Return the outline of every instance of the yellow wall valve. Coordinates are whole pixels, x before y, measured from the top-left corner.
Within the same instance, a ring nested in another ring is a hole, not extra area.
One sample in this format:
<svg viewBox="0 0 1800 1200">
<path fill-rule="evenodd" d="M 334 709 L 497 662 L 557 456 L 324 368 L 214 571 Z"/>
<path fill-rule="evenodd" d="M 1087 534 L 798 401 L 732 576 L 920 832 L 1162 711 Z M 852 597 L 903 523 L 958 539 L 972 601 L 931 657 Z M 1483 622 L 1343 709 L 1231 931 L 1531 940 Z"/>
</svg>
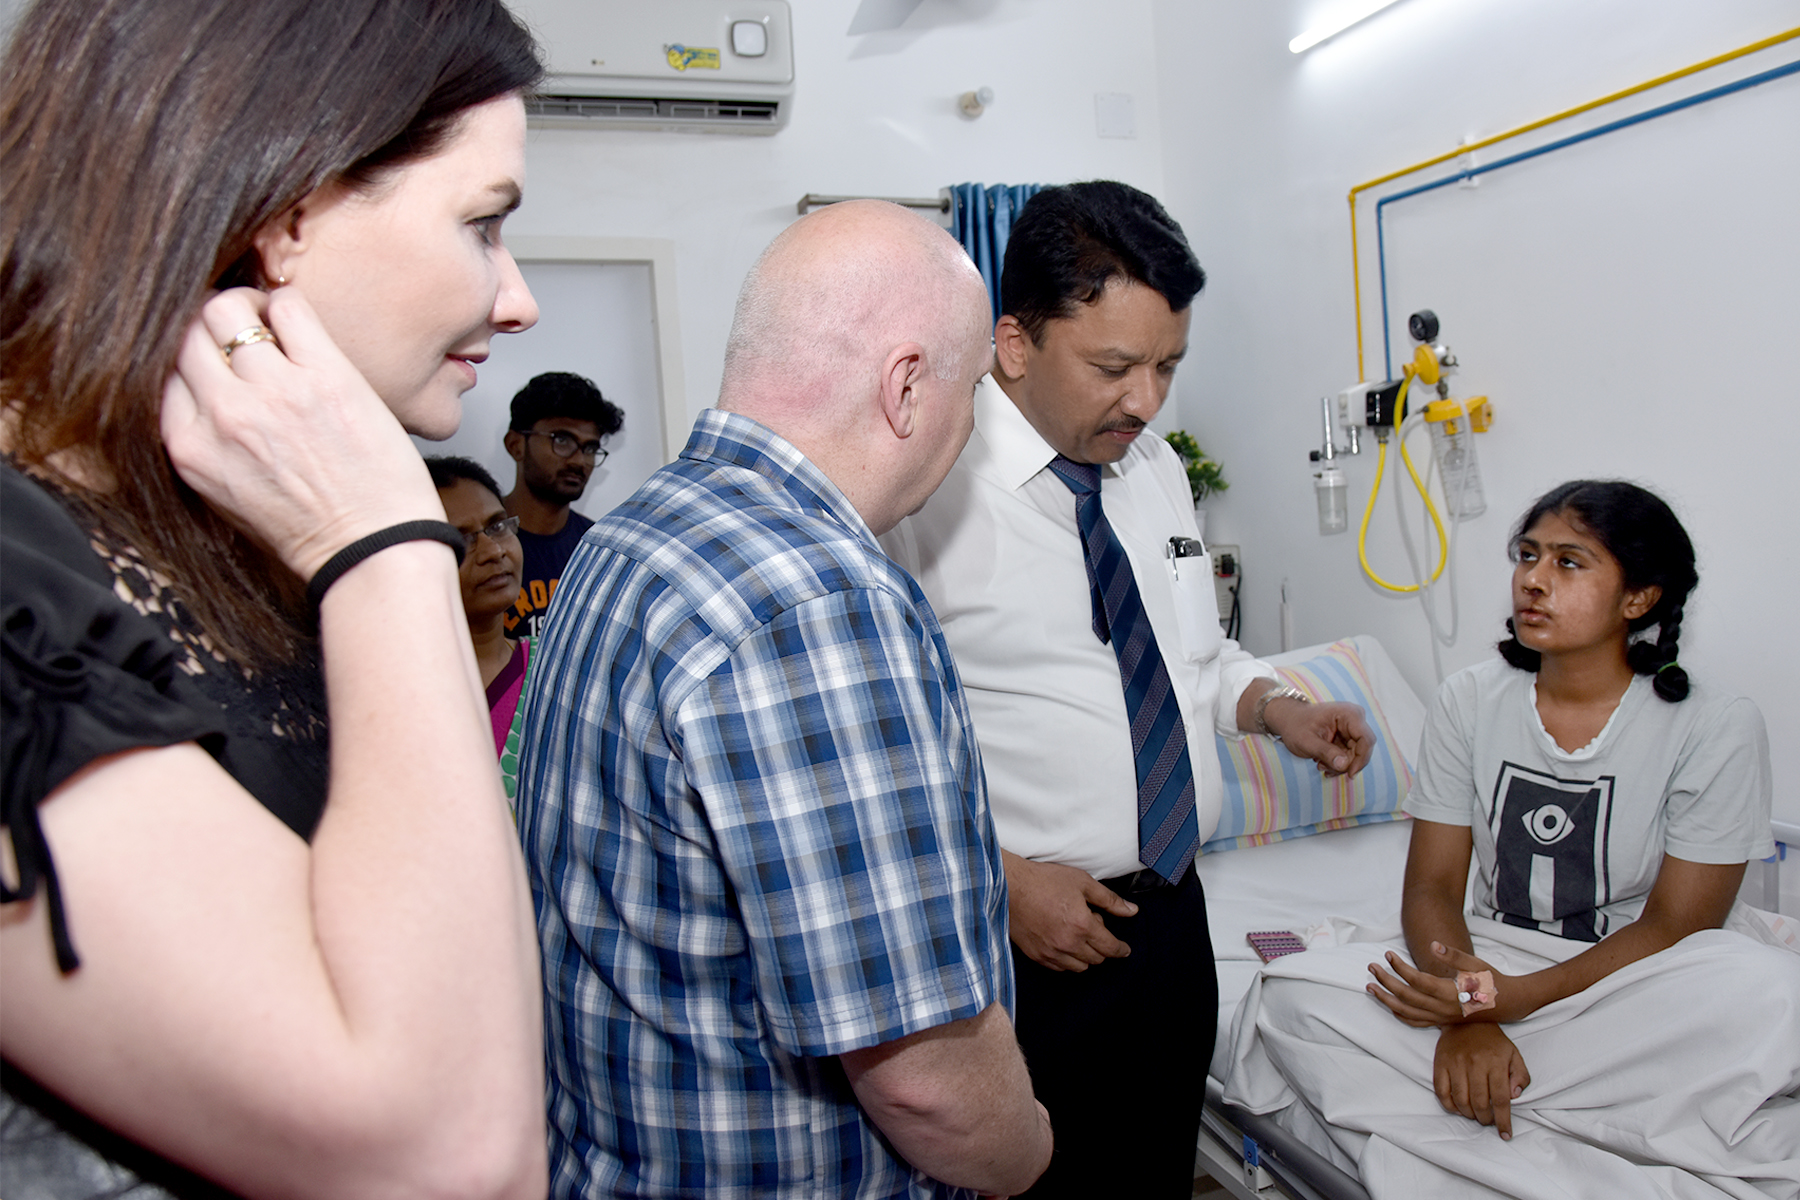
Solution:
<svg viewBox="0 0 1800 1200">
<path fill-rule="evenodd" d="M 1428 344 L 1420 344 L 1416 349 L 1414 357 L 1415 373 L 1422 382 L 1428 385 L 1436 385 L 1441 378 L 1440 365 L 1432 346 Z"/>
<path fill-rule="evenodd" d="M 1493 418 L 1493 409 L 1486 396 L 1472 397 L 1467 404 L 1468 415 L 1472 431 L 1477 433 L 1486 432 L 1490 428 Z"/>
</svg>

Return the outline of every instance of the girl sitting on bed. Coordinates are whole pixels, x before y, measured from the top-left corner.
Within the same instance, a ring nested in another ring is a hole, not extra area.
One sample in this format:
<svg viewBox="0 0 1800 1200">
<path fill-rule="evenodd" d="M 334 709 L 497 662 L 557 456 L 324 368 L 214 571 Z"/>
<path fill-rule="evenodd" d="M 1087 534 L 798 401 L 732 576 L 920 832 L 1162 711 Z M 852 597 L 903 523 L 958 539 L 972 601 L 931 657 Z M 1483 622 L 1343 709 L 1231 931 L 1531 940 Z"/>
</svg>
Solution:
<svg viewBox="0 0 1800 1200">
<path fill-rule="evenodd" d="M 1440 688 L 1424 734 L 1417 784 L 1403 806 L 1414 819 L 1401 903 L 1404 940 L 1371 965 L 1366 945 L 1282 959 L 1247 997 L 1228 1097 L 1261 1112 L 1303 1099 L 1283 1123 L 1330 1139 L 1375 1195 L 1454 1194 L 1660 1196 L 1681 1171 L 1710 1181 L 1679 1185 L 1673 1194 L 1771 1194 L 1720 1182 L 1747 1178 L 1800 1184 L 1800 1105 L 1765 1102 L 1800 1090 L 1800 957 L 1724 931 L 1748 861 L 1771 854 L 1768 737 L 1755 705 L 1690 682 L 1676 655 L 1685 602 L 1697 582 L 1691 541 L 1664 501 L 1631 483 L 1576 481 L 1549 491 L 1523 516 L 1513 538 L 1512 621 L 1499 658 L 1456 674 Z M 1347 989 L 1360 986 L 1401 1023 Z M 1469 1122 L 1494 1127 L 1509 1147 Z"/>
</svg>

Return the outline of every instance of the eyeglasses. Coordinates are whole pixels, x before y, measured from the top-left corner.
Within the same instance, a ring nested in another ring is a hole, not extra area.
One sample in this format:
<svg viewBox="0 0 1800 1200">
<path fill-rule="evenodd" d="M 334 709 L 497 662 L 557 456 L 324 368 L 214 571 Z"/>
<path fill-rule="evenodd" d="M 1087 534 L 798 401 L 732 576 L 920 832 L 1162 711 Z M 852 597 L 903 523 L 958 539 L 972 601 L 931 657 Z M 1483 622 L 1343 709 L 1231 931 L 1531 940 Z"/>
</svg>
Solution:
<svg viewBox="0 0 1800 1200">
<path fill-rule="evenodd" d="M 462 531 L 466 552 L 474 552 L 479 537 L 484 535 L 497 544 L 503 538 L 515 536 L 520 524 L 520 518 L 516 516 L 509 516 L 496 520 L 478 531 Z"/>
<path fill-rule="evenodd" d="M 605 461 L 609 453 L 598 440 L 580 441 L 573 435 L 565 431 L 550 431 L 526 430 L 521 432 L 522 437 L 543 436 L 550 438 L 553 453 L 559 458 L 568 459 L 579 453 L 585 458 L 592 460 L 596 466 Z"/>
</svg>

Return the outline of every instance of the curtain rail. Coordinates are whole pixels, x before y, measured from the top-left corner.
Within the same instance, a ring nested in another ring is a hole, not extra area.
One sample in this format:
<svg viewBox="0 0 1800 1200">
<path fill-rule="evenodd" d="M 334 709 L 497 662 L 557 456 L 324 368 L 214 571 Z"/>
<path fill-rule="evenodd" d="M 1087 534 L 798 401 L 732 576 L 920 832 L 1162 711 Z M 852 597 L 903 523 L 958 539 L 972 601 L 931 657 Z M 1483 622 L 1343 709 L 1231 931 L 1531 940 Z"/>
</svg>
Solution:
<svg viewBox="0 0 1800 1200">
<path fill-rule="evenodd" d="M 842 202 L 861 199 L 878 199 L 904 207 L 918 209 L 928 209 L 943 213 L 950 211 L 951 203 L 949 196 L 926 198 L 871 197 L 848 195 L 831 195 L 807 193 L 796 203 L 797 212 L 804 217 L 812 207 L 820 207 Z"/>
</svg>

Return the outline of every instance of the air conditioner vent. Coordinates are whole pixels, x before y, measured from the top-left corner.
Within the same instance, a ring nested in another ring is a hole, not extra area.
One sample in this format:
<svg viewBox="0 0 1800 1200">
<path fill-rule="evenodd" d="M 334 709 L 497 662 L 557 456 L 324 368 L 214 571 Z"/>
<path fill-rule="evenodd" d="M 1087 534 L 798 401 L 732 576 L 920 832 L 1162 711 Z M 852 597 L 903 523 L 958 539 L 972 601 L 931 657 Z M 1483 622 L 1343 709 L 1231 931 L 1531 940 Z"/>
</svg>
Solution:
<svg viewBox="0 0 1800 1200">
<path fill-rule="evenodd" d="M 750 126 L 777 124 L 780 106 L 778 101 L 735 100 L 546 94 L 527 98 L 527 112 L 536 125 L 586 127 L 598 124 L 638 123 L 666 126 L 688 124 L 715 126 L 726 123 Z"/>
<path fill-rule="evenodd" d="M 529 110 L 532 126 L 565 129 L 704 132 L 773 135 L 789 122 L 795 81 L 790 0 L 509 0 L 509 4 L 530 26 L 546 56 L 547 76 Z"/>
<path fill-rule="evenodd" d="M 555 95 L 535 95 L 526 98 L 527 115 L 532 118 L 566 118 L 578 120 L 593 120 L 627 118 L 631 117 L 654 118 L 658 116 L 658 102 L 652 99 L 619 97 Z"/>
</svg>

